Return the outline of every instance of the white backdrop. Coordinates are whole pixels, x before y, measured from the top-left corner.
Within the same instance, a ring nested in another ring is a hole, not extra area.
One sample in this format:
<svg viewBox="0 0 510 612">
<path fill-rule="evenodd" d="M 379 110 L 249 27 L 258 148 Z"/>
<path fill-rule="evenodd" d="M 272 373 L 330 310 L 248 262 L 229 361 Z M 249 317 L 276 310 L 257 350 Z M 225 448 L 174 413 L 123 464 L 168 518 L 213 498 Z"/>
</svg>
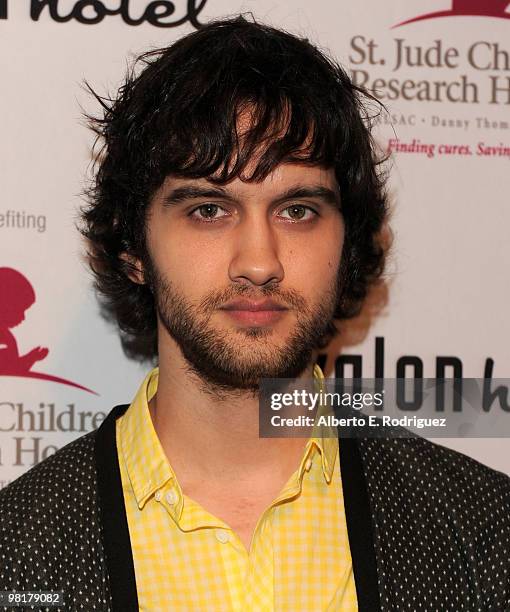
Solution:
<svg viewBox="0 0 510 612">
<path fill-rule="evenodd" d="M 394 28 L 396 24 L 420 15 L 452 9 L 450 0 L 323 1 L 213 0 L 161 2 L 110 0 L 82 3 L 69 0 L 0 0 L 1 116 L 0 164 L 2 179 L 0 211 L 0 266 L 14 268 L 26 277 L 35 290 L 36 302 L 25 312 L 25 321 L 11 330 L 21 355 L 40 345 L 50 351 L 32 370 L 78 383 L 97 394 L 54 381 L 25 376 L 0 375 L 0 488 L 62 445 L 98 425 L 114 404 L 129 402 L 149 366 L 128 361 L 123 354 L 115 329 L 100 318 L 75 224 L 89 165 L 92 137 L 82 124 L 80 106 L 92 109 L 80 82 L 85 78 L 101 91 L 113 90 L 120 84 L 128 58 L 151 47 L 163 46 L 193 29 L 188 20 L 180 26 L 158 27 L 146 21 L 138 26 L 128 24 L 155 5 L 174 6 L 173 22 L 185 16 L 189 6 L 202 6 L 198 21 L 250 10 L 257 18 L 313 39 L 354 72 L 357 82 L 377 89 L 393 116 L 393 127 L 380 125 L 380 141 L 386 148 L 390 139 L 399 139 L 392 174 L 394 248 L 388 271 L 388 298 L 368 329 L 366 313 L 345 331 L 343 353 L 363 355 L 363 376 L 373 376 L 375 337 L 385 340 L 385 377 L 394 377 L 396 360 L 403 355 L 416 355 L 423 361 L 425 377 L 435 377 L 436 356 L 456 356 L 462 361 L 464 377 L 483 377 L 487 358 L 494 360 L 493 377 L 507 378 L 509 349 L 508 289 L 510 208 L 508 202 L 510 147 L 510 21 L 502 2 L 454 2 L 456 14 L 432 17 Z M 507 439 L 442 441 L 510 474 L 510 458 Z M 5 289 L 0 304 L 12 304 L 13 297 Z M 105 15 L 101 7 L 114 11 L 122 6 L 125 14 Z M 464 15 L 485 10 L 495 16 Z"/>
</svg>

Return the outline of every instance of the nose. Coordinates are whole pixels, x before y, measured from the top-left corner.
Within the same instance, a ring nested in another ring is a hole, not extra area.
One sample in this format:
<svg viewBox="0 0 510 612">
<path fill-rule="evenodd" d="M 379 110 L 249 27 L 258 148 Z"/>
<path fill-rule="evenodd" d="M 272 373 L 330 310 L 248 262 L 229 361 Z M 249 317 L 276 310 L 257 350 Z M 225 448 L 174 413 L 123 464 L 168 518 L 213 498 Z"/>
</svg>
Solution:
<svg viewBox="0 0 510 612">
<path fill-rule="evenodd" d="M 278 255 L 278 245 L 274 230 L 271 226 L 270 220 L 263 215 L 253 215 L 243 220 L 238 226 L 235 239 L 233 255 L 229 267 L 229 276 L 231 281 L 245 285 L 262 286 L 282 282 L 284 275 L 284 270 Z"/>
</svg>

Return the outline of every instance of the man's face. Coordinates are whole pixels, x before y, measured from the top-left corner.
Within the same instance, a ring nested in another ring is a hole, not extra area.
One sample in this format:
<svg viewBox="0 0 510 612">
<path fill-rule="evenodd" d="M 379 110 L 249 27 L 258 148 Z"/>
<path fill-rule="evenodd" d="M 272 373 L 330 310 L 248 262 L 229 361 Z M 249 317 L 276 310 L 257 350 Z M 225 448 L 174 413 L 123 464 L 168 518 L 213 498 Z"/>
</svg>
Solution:
<svg viewBox="0 0 510 612">
<path fill-rule="evenodd" d="M 339 267 L 344 237 L 344 226 L 340 208 L 340 196 L 333 170 L 296 163 L 281 164 L 261 182 L 244 182 L 238 178 L 220 186 L 207 180 L 168 177 L 151 202 L 147 222 L 147 248 L 150 261 L 145 263 L 145 277 L 152 287 L 158 308 L 158 338 L 161 353 L 163 343 L 176 343 L 190 367 L 206 384 L 225 390 L 240 389 L 257 390 L 260 378 L 291 378 L 299 376 L 310 363 L 313 351 L 331 322 L 338 298 Z"/>
</svg>

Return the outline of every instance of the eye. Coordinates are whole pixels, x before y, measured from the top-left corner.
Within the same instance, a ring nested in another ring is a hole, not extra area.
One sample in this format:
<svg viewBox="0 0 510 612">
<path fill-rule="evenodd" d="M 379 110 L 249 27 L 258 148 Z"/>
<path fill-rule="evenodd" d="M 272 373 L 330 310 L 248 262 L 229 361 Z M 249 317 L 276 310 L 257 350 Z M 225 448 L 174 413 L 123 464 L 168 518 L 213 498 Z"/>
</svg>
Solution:
<svg viewBox="0 0 510 612">
<path fill-rule="evenodd" d="M 308 221 L 314 218 L 318 213 L 314 210 L 308 206 L 299 204 L 294 204 L 287 207 L 279 214 L 286 219 L 296 222 L 299 221 Z"/>
<path fill-rule="evenodd" d="M 200 222 L 208 222 L 223 218 L 229 214 L 222 208 L 218 204 L 206 203 L 196 208 L 190 213 L 190 217 Z M 223 214 L 219 214 L 222 212 Z"/>
</svg>

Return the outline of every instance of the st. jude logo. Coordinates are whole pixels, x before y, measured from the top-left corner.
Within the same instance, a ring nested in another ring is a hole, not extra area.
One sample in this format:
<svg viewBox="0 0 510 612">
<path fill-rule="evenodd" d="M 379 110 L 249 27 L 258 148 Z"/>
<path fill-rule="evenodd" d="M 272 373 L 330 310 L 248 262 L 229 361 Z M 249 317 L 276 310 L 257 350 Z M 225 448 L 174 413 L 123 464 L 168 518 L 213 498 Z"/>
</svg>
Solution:
<svg viewBox="0 0 510 612">
<path fill-rule="evenodd" d="M 10 376 L 39 379 L 74 387 L 91 393 L 95 392 L 75 382 L 50 374 L 39 371 L 37 364 L 45 360 L 49 353 L 48 347 L 36 346 L 24 353 L 19 350 L 18 344 L 13 330 L 25 321 L 25 313 L 36 303 L 36 293 L 30 281 L 19 271 L 8 267 L 0 267 L 0 293 L 2 297 L 0 301 L 0 376 Z"/>
<path fill-rule="evenodd" d="M 509 0 L 453 0 L 451 9 L 433 12 L 408 19 L 394 26 L 396 27 L 420 21 L 438 18 L 470 16 L 475 17 L 486 17 L 510 19 L 510 4 Z"/>
</svg>

